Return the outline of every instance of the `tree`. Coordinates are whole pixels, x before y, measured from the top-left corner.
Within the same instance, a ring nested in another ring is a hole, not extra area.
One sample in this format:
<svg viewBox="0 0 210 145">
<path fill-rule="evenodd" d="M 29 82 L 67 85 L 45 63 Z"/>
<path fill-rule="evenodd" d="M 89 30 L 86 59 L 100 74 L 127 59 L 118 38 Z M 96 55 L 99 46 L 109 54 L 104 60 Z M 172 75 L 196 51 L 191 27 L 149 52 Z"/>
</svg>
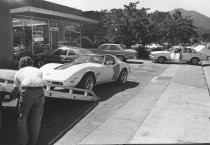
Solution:
<svg viewBox="0 0 210 145">
<path fill-rule="evenodd" d="M 172 44 L 179 43 L 186 43 L 190 42 L 191 38 L 197 36 L 197 34 L 195 30 L 196 28 L 193 24 L 193 20 L 188 17 L 182 17 L 182 15 L 180 11 L 174 11 L 176 12 L 171 15 L 169 12 L 163 12 L 155 11 L 155 12 L 148 15 L 149 17 L 150 24 L 149 31 L 150 32 L 148 38 L 151 42 L 157 42 L 162 43 L 168 41 L 168 42 L 172 42 Z"/>
<path fill-rule="evenodd" d="M 150 22 L 149 31 L 148 40 L 149 42 L 147 43 L 156 42 L 162 43 L 168 40 L 167 39 L 166 37 L 165 37 L 167 33 L 167 23 L 168 25 L 167 21 L 171 18 L 170 13 L 166 12 L 162 12 L 156 11 L 154 13 L 150 13 L 148 16 L 149 22 Z"/>
<path fill-rule="evenodd" d="M 86 36 L 82 36 L 81 41 L 82 48 L 92 48 L 93 47 L 93 43 L 91 39 L 90 38 Z"/>
<path fill-rule="evenodd" d="M 147 14 L 147 8 L 136 9 L 139 2 L 133 3 L 132 2 L 128 5 L 124 5 L 124 9 L 112 9 L 109 11 L 104 11 L 104 16 L 102 19 L 101 23 L 107 31 L 106 38 L 108 42 L 117 43 L 123 43 L 127 46 L 131 46 L 134 43 L 138 43 L 147 44 L 153 42 L 163 43 L 164 42 L 169 42 L 173 44 L 178 43 L 187 43 L 192 42 L 192 38 L 197 37 L 196 28 L 193 24 L 193 20 L 189 17 L 183 17 L 180 11 L 175 11 L 172 15 L 168 12 L 162 12 L 156 11 L 153 13 Z"/>
<path fill-rule="evenodd" d="M 202 35 L 202 38 L 204 42 L 210 42 L 210 33 L 206 33 Z"/>
<path fill-rule="evenodd" d="M 137 4 L 138 6 L 139 2 L 133 3 L 132 2 L 128 4 L 130 5 L 124 5 L 124 9 L 111 9 L 110 11 L 106 11 L 106 13 L 102 20 L 103 26 L 103 27 L 107 29 L 107 33 L 106 37 L 109 42 L 115 42 L 115 41 L 123 43 L 127 46 L 129 46 L 133 43 L 140 42 L 144 42 L 145 41 L 148 34 L 148 31 L 147 26 L 149 23 L 147 17 L 147 10 L 149 10 L 145 8 L 139 9 L 137 9 Z"/>
<path fill-rule="evenodd" d="M 192 37 L 197 35 L 197 34 L 195 30 L 196 28 L 193 24 L 193 19 L 190 19 L 190 17 L 184 17 L 183 19 L 181 12 L 177 10 L 173 15 L 172 13 L 171 19 L 170 17 L 167 21 L 167 30 L 168 32 L 166 36 L 168 37 L 169 41 L 173 44 L 180 42 L 182 43 L 186 43 L 190 42 L 190 41 Z"/>
</svg>

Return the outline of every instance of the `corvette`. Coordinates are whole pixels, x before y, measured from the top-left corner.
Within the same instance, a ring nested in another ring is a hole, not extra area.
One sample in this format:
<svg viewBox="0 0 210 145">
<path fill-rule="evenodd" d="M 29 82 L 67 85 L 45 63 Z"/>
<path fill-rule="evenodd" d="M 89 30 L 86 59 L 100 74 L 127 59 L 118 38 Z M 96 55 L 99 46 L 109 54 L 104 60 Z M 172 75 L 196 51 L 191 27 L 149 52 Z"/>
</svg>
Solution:
<svg viewBox="0 0 210 145">
<path fill-rule="evenodd" d="M 50 63 L 45 65 L 40 68 L 43 73 L 43 80 L 48 84 L 52 84 L 59 85 L 67 87 L 76 87 L 88 90 L 91 90 L 97 85 L 113 81 L 116 81 L 121 84 L 125 84 L 127 80 L 128 74 L 131 70 L 129 65 L 126 63 L 121 61 L 115 56 L 107 54 L 103 55 L 99 54 L 87 54 L 89 55 L 84 55 L 80 57 L 75 61 L 71 63 L 64 64 L 54 63 Z"/>
</svg>

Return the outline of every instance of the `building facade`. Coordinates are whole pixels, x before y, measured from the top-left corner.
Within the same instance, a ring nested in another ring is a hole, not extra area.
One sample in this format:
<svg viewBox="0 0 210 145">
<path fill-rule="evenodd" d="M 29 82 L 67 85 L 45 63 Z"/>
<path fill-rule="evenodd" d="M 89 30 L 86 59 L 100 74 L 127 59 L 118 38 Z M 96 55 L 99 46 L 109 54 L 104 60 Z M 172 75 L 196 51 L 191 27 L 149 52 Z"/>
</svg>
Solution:
<svg viewBox="0 0 210 145">
<path fill-rule="evenodd" d="M 7 62 L 11 60 L 18 60 L 22 56 L 26 55 L 31 56 L 46 54 L 50 54 L 61 45 L 68 45 L 72 46 L 81 47 L 82 26 L 85 24 L 97 24 L 99 21 L 88 18 L 82 16 L 82 11 L 80 10 L 64 6 L 41 0 L 19 0 L 15 2 L 10 2 L 16 0 L 10 0 L 6 2 L 3 1 L 4 5 L 8 6 L 2 11 L 8 15 L 3 16 L 1 12 L 0 20 L 6 19 L 5 23 L 7 23 L 8 28 L 3 28 L 6 26 L 0 23 L 0 28 L 5 29 L 3 33 L 4 34 L 8 32 L 11 34 L 8 36 L 7 41 L 9 45 L 4 44 L 2 47 L 0 44 L 0 49 L 5 58 L 0 57 L 0 65 L 5 65 L 5 61 Z M 1 38 L 0 42 L 1 44 L 3 40 Z"/>
</svg>

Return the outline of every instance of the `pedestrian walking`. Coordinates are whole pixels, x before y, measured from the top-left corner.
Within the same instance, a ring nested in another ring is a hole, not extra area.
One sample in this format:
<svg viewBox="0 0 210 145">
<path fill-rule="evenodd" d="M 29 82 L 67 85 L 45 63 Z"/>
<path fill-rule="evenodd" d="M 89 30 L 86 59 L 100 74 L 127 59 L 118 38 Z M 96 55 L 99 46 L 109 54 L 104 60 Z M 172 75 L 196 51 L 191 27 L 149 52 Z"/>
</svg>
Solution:
<svg viewBox="0 0 210 145">
<path fill-rule="evenodd" d="M 20 95 L 18 106 L 18 114 L 19 112 L 18 119 L 17 140 L 17 144 L 20 145 L 27 145 L 25 144 L 34 145 L 37 143 L 40 128 L 44 105 L 45 100 L 44 95 L 43 85 L 42 78 L 42 72 L 37 68 L 33 67 L 33 61 L 30 57 L 26 56 L 27 57 L 22 57 L 19 62 L 19 71 L 15 74 L 14 83 L 14 89 L 12 93 L 13 98 L 17 96 L 17 95 L 19 91 Z M 29 122 L 29 123 L 27 127 L 27 122 Z"/>
</svg>

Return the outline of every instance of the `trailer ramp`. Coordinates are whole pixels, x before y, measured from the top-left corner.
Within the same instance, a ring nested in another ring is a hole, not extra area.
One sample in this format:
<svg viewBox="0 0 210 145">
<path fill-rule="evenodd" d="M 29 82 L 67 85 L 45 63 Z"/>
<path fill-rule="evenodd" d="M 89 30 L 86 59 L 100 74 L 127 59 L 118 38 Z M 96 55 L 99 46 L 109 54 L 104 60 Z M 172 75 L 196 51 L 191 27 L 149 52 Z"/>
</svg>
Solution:
<svg viewBox="0 0 210 145">
<path fill-rule="evenodd" d="M 57 98 L 68 99 L 76 100 L 89 101 L 98 101 L 100 98 L 96 96 L 96 95 L 93 91 L 77 88 L 71 87 L 67 87 L 60 85 L 51 84 L 47 83 L 44 83 L 44 93 L 45 97 Z M 0 78 L 0 91 L 1 95 L 4 95 L 4 98 L 9 98 L 14 87 L 13 86 L 14 81 L 13 80 L 9 80 L 2 78 Z M 16 102 L 17 104 L 17 99 L 16 99 L 9 102 L 3 102 L 3 106 L 15 106 Z"/>
</svg>

